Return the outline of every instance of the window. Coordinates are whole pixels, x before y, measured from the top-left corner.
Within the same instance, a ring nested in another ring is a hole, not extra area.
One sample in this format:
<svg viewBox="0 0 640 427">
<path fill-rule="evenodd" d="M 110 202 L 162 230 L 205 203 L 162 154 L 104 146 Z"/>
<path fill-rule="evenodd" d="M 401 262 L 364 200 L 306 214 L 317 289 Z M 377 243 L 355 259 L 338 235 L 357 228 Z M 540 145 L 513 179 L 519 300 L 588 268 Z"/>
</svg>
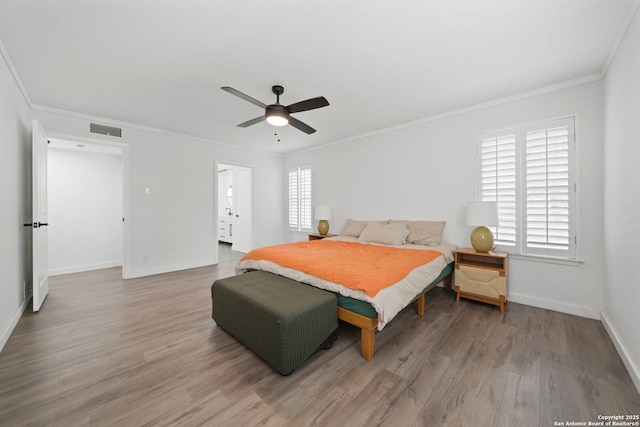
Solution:
<svg viewBox="0 0 640 427">
<path fill-rule="evenodd" d="M 289 201 L 288 209 L 289 211 L 289 229 L 296 231 L 310 231 L 312 226 L 312 172 L 310 166 L 291 168 L 288 175 Z"/>
<path fill-rule="evenodd" d="M 496 245 L 501 249 L 515 254 L 548 256 L 572 259 L 576 257 L 576 218 L 575 147 L 574 117 L 510 128 L 494 132 L 477 134 L 478 200 L 487 201 L 496 201 L 498 205 L 499 226 L 493 228 Z"/>
</svg>

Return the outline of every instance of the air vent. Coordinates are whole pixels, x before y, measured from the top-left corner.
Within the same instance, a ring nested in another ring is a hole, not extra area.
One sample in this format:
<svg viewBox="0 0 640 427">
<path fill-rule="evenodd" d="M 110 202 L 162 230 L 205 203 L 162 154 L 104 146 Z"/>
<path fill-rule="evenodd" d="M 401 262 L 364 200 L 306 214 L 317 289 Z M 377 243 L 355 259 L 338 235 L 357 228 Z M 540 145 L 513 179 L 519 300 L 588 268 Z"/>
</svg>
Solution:
<svg viewBox="0 0 640 427">
<path fill-rule="evenodd" d="M 92 123 L 90 123 L 90 132 L 100 134 L 117 137 L 121 137 L 121 132 L 123 131 L 119 128 L 103 125 Z"/>
</svg>

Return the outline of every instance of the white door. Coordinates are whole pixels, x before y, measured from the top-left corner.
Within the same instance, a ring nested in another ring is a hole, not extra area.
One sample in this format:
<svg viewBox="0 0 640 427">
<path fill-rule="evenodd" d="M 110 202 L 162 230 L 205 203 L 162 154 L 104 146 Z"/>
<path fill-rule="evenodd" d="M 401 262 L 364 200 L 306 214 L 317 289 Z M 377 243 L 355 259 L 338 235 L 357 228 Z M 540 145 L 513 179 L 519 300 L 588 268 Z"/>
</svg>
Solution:
<svg viewBox="0 0 640 427">
<path fill-rule="evenodd" d="M 246 253 L 252 249 L 252 169 L 245 169 L 238 172 L 235 177 L 234 187 L 235 195 L 235 215 L 236 219 L 233 232 L 233 250 Z"/>
<path fill-rule="evenodd" d="M 47 231 L 48 221 L 47 198 L 47 149 L 48 139 L 38 120 L 33 120 L 32 139 L 32 252 L 33 263 L 32 276 L 33 312 L 39 311 L 48 293 L 48 280 Z"/>
</svg>

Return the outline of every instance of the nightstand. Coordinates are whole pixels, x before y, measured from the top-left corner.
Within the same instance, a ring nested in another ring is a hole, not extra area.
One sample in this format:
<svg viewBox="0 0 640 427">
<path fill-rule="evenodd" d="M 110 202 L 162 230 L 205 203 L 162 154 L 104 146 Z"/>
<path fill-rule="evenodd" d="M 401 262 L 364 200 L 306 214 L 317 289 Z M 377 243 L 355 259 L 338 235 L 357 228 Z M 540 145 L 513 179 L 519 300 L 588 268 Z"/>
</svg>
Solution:
<svg viewBox="0 0 640 427">
<path fill-rule="evenodd" d="M 310 241 L 315 240 L 319 240 L 329 237 L 337 236 L 334 234 L 330 234 L 324 235 L 317 233 L 312 233 L 308 235 L 308 240 Z"/>
<path fill-rule="evenodd" d="M 455 283 L 456 299 L 458 303 L 461 297 L 483 302 L 499 306 L 501 312 L 504 313 L 504 306 L 507 302 L 508 285 L 507 281 L 508 265 L 508 254 L 504 252 L 491 251 L 487 253 L 481 253 L 469 248 L 462 248 L 455 251 Z"/>
</svg>

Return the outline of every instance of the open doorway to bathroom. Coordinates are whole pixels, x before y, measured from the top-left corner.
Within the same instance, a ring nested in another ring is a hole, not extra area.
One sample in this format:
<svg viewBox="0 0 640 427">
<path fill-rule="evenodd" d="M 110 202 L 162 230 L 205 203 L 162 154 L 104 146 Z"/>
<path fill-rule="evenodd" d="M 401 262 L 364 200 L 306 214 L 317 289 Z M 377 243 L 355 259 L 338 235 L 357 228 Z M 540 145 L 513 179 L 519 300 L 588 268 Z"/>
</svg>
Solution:
<svg viewBox="0 0 640 427">
<path fill-rule="evenodd" d="M 238 258 L 253 248 L 253 197 L 252 192 L 253 172 L 251 167 L 227 163 L 218 163 L 218 227 L 219 257 L 220 261 Z"/>
</svg>

